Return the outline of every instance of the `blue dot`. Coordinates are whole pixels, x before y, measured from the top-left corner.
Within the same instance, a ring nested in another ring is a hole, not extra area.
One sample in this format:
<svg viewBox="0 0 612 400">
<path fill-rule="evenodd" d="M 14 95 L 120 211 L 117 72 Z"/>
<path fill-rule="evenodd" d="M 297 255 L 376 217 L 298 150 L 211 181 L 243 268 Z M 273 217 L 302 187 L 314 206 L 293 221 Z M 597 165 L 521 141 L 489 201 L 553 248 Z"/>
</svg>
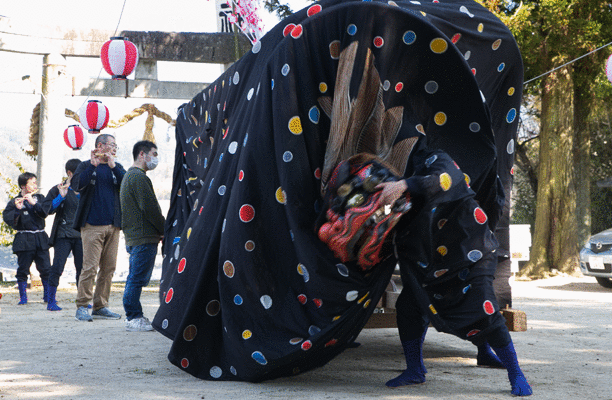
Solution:
<svg viewBox="0 0 612 400">
<path fill-rule="evenodd" d="M 271 82 L 271 89 L 273 90 L 274 89 L 274 85 L 275 85 L 274 79 L 272 79 Z"/>
<path fill-rule="evenodd" d="M 507 114 L 506 119 L 506 120 L 508 123 L 512 123 L 516 117 L 516 109 L 512 108 L 512 110 L 511 108 Z"/>
<path fill-rule="evenodd" d="M 418 261 L 417 264 L 422 268 L 427 268 L 428 264 L 424 263 L 425 262 Z"/>
<path fill-rule="evenodd" d="M 350 24 L 347 29 L 347 33 L 352 36 L 353 35 L 355 35 L 357 31 L 357 28 L 355 24 Z"/>
<path fill-rule="evenodd" d="M 252 353 L 252 358 L 258 363 L 262 365 L 266 365 L 267 363 L 267 361 L 264 355 L 259 351 L 256 351 Z"/>
<path fill-rule="evenodd" d="M 405 44 L 409 45 L 413 44 L 416 40 L 416 35 L 414 31 L 406 31 L 403 36 L 403 40 Z"/>
<path fill-rule="evenodd" d="M 315 335 L 321 331 L 322 330 L 318 327 L 314 325 L 311 325 L 309 328 L 308 332 L 311 336 Z"/>
<path fill-rule="evenodd" d="M 309 118 L 313 123 L 318 124 L 320 117 L 320 113 L 319 109 L 315 106 L 313 106 L 309 111 Z"/>
<path fill-rule="evenodd" d="M 469 269 L 463 269 L 458 275 L 458 277 L 462 280 L 466 280 L 469 274 Z"/>
<path fill-rule="evenodd" d="M 243 143 L 243 147 L 245 147 L 247 143 L 248 139 L 248 132 L 245 136 Z"/>
<path fill-rule="evenodd" d="M 209 189 L 208 187 L 209 191 L 212 186 L 214 181 L 214 178 L 212 178 L 210 184 L 209 185 Z"/>
<path fill-rule="evenodd" d="M 221 162 L 223 158 L 223 153 L 221 153 L 219 157 L 219 162 Z"/>
<path fill-rule="evenodd" d="M 208 161 L 206 157 L 204 160 L 204 168 L 207 168 L 207 163 Z"/>
<path fill-rule="evenodd" d="M 239 295 L 235 295 L 234 299 L 234 303 L 237 305 L 241 305 L 243 304 L 243 300 L 241 296 Z"/>
<path fill-rule="evenodd" d="M 499 72 L 502 72 L 503 71 L 505 67 L 505 63 L 501 63 L 497 68 L 498 73 Z"/>
<path fill-rule="evenodd" d="M 347 267 L 343 264 L 337 264 L 337 269 L 339 274 L 345 277 L 347 277 L 349 276 L 349 272 Z"/>
<path fill-rule="evenodd" d="M 284 162 L 288 162 L 292 161 L 293 157 L 293 155 L 290 151 L 286 151 L 283 155 L 283 160 Z"/>
<path fill-rule="evenodd" d="M 224 185 L 223 185 L 218 188 L 218 194 L 222 196 L 225 194 L 226 190 L 226 186 Z"/>
<path fill-rule="evenodd" d="M 471 284 L 467 285 L 467 286 L 463 288 L 463 293 L 465 294 L 470 290 L 471 286 Z"/>
<path fill-rule="evenodd" d="M 284 64 L 284 65 L 281 70 L 281 72 L 283 76 L 287 76 L 289 74 L 290 70 L 290 68 L 288 64 Z"/>
<path fill-rule="evenodd" d="M 482 252 L 478 250 L 471 250 L 467 255 L 467 257 L 470 261 L 475 262 L 476 262 L 482 258 Z"/>
</svg>

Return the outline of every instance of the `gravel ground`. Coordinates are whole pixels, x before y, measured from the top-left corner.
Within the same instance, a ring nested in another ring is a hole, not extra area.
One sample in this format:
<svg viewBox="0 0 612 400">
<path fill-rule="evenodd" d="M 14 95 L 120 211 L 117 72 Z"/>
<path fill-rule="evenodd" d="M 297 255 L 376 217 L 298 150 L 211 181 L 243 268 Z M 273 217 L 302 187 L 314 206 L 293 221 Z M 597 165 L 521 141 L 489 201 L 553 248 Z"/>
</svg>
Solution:
<svg viewBox="0 0 612 400">
<path fill-rule="evenodd" d="M 29 290 L 29 304 L 17 307 L 18 290 L 5 284 L 0 289 L 3 296 L 0 302 L 0 399 L 273 399 L 504 399 L 512 397 L 505 371 L 476 367 L 475 348 L 469 343 L 430 329 L 424 347 L 425 364 L 429 372 L 425 384 L 389 390 L 384 384 L 386 380 L 397 375 L 405 366 L 396 329 L 365 329 L 359 336 L 360 347 L 347 350 L 322 368 L 299 375 L 258 384 L 202 381 L 184 373 L 166 360 L 171 341 L 156 332 L 125 332 L 123 320 L 95 320 L 92 324 L 74 320 L 76 289 L 71 285 L 58 291 L 59 303 L 65 309 L 60 312 L 48 312 L 42 300 L 42 287 Z M 514 307 L 527 313 L 528 331 L 512 333 L 522 368 L 534 390 L 533 399 L 611 399 L 612 353 L 610 346 L 612 335 L 612 290 L 599 287 L 594 278 L 558 276 L 544 280 L 512 282 Z M 143 304 L 146 316 L 153 317 L 158 307 L 157 287 L 149 286 L 143 293 Z M 122 284 L 114 284 L 111 296 L 111 309 L 122 313 Z"/>
</svg>

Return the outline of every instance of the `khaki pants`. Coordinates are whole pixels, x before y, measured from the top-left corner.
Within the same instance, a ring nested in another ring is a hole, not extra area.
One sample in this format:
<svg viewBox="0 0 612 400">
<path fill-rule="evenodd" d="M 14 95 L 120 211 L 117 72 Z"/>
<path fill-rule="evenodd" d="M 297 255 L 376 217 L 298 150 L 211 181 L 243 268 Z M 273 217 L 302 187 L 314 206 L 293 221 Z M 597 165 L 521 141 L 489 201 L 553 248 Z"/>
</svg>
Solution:
<svg viewBox="0 0 612 400">
<path fill-rule="evenodd" d="M 120 228 L 111 225 L 97 226 L 86 224 L 81 230 L 81 235 L 83 246 L 83 266 L 79 280 L 76 303 L 76 307 L 86 307 L 93 300 L 93 311 L 108 306 L 112 279 L 116 266 Z M 95 281 L 95 293 L 93 290 Z"/>
</svg>

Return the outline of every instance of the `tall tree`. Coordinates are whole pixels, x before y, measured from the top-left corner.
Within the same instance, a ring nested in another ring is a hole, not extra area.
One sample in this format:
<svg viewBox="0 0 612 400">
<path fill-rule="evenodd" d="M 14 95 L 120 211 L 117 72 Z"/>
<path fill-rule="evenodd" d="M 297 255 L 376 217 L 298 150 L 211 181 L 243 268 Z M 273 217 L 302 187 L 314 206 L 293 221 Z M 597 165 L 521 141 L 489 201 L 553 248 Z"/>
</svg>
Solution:
<svg viewBox="0 0 612 400">
<path fill-rule="evenodd" d="M 579 247 L 590 230 L 590 188 L 589 184 L 590 140 L 587 122 L 593 102 L 595 76 L 602 74 L 603 59 L 610 51 L 592 54 L 538 79 L 525 88 L 525 92 L 541 96 L 540 145 L 536 218 L 530 264 L 521 273 L 533 276 L 545 276 L 552 268 L 571 273 L 576 269 Z M 611 35 L 612 9 L 609 3 L 596 0 L 545 0 L 516 2 L 504 0 L 488 0 L 483 3 L 502 18 L 514 33 L 524 58 L 526 80 L 533 78 L 584 55 L 604 44 Z"/>
</svg>

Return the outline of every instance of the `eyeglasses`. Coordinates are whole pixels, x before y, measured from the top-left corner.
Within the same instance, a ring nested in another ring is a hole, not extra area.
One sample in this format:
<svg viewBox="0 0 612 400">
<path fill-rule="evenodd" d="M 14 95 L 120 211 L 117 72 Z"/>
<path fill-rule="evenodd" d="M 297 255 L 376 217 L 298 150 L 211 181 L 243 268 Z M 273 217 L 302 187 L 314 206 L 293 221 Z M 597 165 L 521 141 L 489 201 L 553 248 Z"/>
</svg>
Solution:
<svg viewBox="0 0 612 400">
<path fill-rule="evenodd" d="M 118 148 L 117 144 L 113 143 L 104 143 L 105 145 L 110 147 L 114 149 L 118 149 Z"/>
</svg>

